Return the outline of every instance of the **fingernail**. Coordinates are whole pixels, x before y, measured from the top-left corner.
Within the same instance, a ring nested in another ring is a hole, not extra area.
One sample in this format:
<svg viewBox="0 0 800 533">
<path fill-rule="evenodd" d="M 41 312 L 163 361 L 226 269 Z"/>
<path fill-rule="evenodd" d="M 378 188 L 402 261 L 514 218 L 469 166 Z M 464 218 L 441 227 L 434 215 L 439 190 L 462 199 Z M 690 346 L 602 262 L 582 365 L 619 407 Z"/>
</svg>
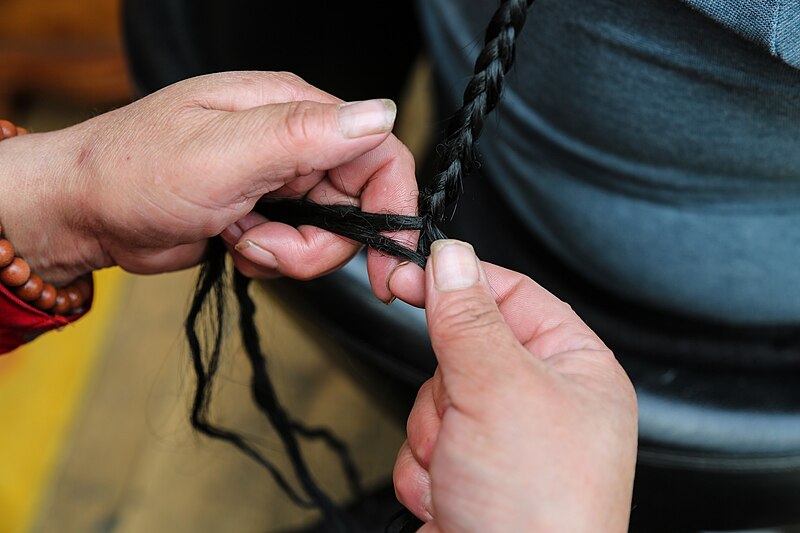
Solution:
<svg viewBox="0 0 800 533">
<path fill-rule="evenodd" d="M 411 263 L 408 261 L 403 261 L 398 264 L 392 269 L 387 277 L 386 282 L 386 286 L 387 292 L 391 293 L 391 298 L 387 301 L 383 302 L 388 305 L 392 303 L 396 298 L 392 292 L 391 287 L 391 280 L 395 273 L 402 267 Z"/>
<path fill-rule="evenodd" d="M 475 285 L 480 277 L 476 255 L 472 246 L 465 242 L 454 240 L 440 240 L 433 243 L 431 247 L 431 256 L 433 263 L 434 280 L 437 289 L 446 292 L 464 289 Z"/>
<path fill-rule="evenodd" d="M 255 263 L 269 268 L 278 269 L 278 263 L 274 254 L 249 239 L 238 243 L 234 248 L 246 258 Z"/>
<path fill-rule="evenodd" d="M 432 494 L 430 490 L 427 490 L 422 498 L 421 505 L 426 516 L 426 521 L 430 521 L 433 520 L 433 515 Z"/>
<path fill-rule="evenodd" d="M 391 100 L 383 99 L 370 100 L 346 103 L 339 106 L 338 117 L 339 126 L 343 135 L 348 138 L 356 138 L 389 132 L 393 127 L 397 111 L 396 104 Z"/>
</svg>

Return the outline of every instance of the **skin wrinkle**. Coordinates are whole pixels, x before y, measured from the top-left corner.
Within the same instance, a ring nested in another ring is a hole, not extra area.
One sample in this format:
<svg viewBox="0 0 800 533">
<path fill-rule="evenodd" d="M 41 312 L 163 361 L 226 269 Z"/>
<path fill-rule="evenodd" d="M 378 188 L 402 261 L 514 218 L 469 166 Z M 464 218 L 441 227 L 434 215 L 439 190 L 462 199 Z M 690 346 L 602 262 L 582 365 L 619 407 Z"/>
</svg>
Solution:
<svg viewBox="0 0 800 533">
<path fill-rule="evenodd" d="M 431 324 L 432 328 L 449 333 L 442 336 L 442 342 L 446 343 L 451 333 L 454 338 L 459 338 L 464 331 L 477 330 L 485 330 L 489 336 L 495 328 L 504 326 L 504 320 L 498 310 L 487 306 L 480 298 L 470 294 L 457 300 L 450 302 L 445 312 L 436 314 L 435 322 Z"/>
<path fill-rule="evenodd" d="M 602 342 L 593 334 L 584 333 L 584 326 L 576 323 L 565 320 L 546 328 L 534 332 L 527 340 L 522 343 L 526 348 L 530 347 L 533 354 L 553 352 L 547 358 L 562 352 L 567 352 L 584 350 L 601 351 L 609 351 Z M 562 348 L 559 345 L 563 338 L 570 339 L 569 344 Z M 551 346 L 549 341 L 552 336 L 558 341 L 555 346 Z M 575 330 L 566 332 L 562 330 Z"/>
<path fill-rule="evenodd" d="M 312 138 L 316 133 L 315 123 L 313 119 L 313 113 L 316 108 L 309 106 L 310 102 L 305 101 L 288 103 L 288 112 L 285 117 L 283 127 L 279 130 L 285 132 L 285 135 L 278 135 L 278 142 L 284 149 L 286 153 L 291 153 L 302 152 L 304 147 L 308 144 L 308 140 Z M 295 176 L 304 176 L 310 174 L 316 170 L 312 167 L 300 161 L 296 161 Z"/>
</svg>

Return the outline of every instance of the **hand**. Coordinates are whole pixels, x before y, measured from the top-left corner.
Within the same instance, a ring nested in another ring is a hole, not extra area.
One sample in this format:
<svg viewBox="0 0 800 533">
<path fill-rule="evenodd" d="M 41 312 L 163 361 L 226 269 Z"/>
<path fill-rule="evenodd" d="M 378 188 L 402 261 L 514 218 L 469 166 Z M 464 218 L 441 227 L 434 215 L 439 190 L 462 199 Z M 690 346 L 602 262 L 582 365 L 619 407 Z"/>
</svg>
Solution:
<svg viewBox="0 0 800 533">
<path fill-rule="evenodd" d="M 413 157 L 390 132 L 396 112 L 393 102 L 379 99 L 349 106 L 291 74 L 244 72 L 210 75 L 181 82 L 124 107 L 62 131 L 10 139 L 0 143 L 0 188 L 0 221 L 17 250 L 45 280 L 63 284 L 83 273 L 116 264 L 134 273 L 155 273 L 189 267 L 202 259 L 207 239 L 221 233 L 234 252 L 235 263 L 246 274 L 259 277 L 289 276 L 305 279 L 319 276 L 344 264 L 360 246 L 316 227 L 301 227 L 297 229 L 248 213 L 261 196 L 306 197 L 318 203 L 350 203 L 369 211 L 414 214 L 417 207 Z M 389 300 L 386 277 L 398 261 L 372 252 L 367 265 L 378 297 Z"/>
<path fill-rule="evenodd" d="M 390 288 L 399 298 L 426 305 L 430 336 L 440 365 L 434 376 L 422 386 L 408 421 L 408 440 L 401 449 L 393 472 L 398 499 L 426 524 L 419 532 L 498 532 L 521 531 L 554 532 L 627 532 L 636 455 L 637 413 L 634 389 L 611 352 L 568 306 L 523 275 L 478 261 L 470 245 L 456 241 L 435 242 L 423 282 L 421 270 L 413 265 L 400 266 L 390 277 Z"/>
</svg>

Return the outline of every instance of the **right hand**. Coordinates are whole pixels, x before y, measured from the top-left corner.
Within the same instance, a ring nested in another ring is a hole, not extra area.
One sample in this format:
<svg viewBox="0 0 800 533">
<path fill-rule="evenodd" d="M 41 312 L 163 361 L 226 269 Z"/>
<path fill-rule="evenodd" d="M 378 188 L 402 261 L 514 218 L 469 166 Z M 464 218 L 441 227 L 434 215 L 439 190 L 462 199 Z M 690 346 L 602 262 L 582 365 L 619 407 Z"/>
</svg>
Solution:
<svg viewBox="0 0 800 533">
<path fill-rule="evenodd" d="M 435 242 L 423 281 L 421 271 L 413 265 L 400 266 L 389 279 L 391 292 L 408 302 L 425 303 L 430 334 L 439 365 L 435 375 L 422 386 L 407 424 L 408 438 L 398 456 L 394 472 L 395 489 L 401 502 L 425 523 L 420 532 L 627 532 L 636 456 L 637 432 L 636 397 L 631 383 L 609 349 L 566 304 L 523 275 L 478 261 L 470 245 L 456 241 Z"/>
</svg>

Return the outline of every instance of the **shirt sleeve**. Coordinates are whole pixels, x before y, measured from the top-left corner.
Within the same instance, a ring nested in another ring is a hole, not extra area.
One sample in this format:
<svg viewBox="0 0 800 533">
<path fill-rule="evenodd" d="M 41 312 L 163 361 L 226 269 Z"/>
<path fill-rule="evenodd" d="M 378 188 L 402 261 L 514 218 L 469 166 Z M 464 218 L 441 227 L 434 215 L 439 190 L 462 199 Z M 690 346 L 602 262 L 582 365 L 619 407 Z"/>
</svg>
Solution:
<svg viewBox="0 0 800 533">
<path fill-rule="evenodd" d="M 800 68 L 800 5 L 797 1 L 771 0 L 682 0 L 690 6 L 713 19 L 722 25 L 760 46 L 793 67 Z"/>
<path fill-rule="evenodd" d="M 17 297 L 4 285 L 0 284 L 0 354 L 7 353 L 28 342 L 45 332 L 63 327 L 77 320 L 87 313 L 91 307 L 91 300 L 85 304 L 81 312 L 65 316 L 48 314 L 28 304 Z"/>
</svg>

